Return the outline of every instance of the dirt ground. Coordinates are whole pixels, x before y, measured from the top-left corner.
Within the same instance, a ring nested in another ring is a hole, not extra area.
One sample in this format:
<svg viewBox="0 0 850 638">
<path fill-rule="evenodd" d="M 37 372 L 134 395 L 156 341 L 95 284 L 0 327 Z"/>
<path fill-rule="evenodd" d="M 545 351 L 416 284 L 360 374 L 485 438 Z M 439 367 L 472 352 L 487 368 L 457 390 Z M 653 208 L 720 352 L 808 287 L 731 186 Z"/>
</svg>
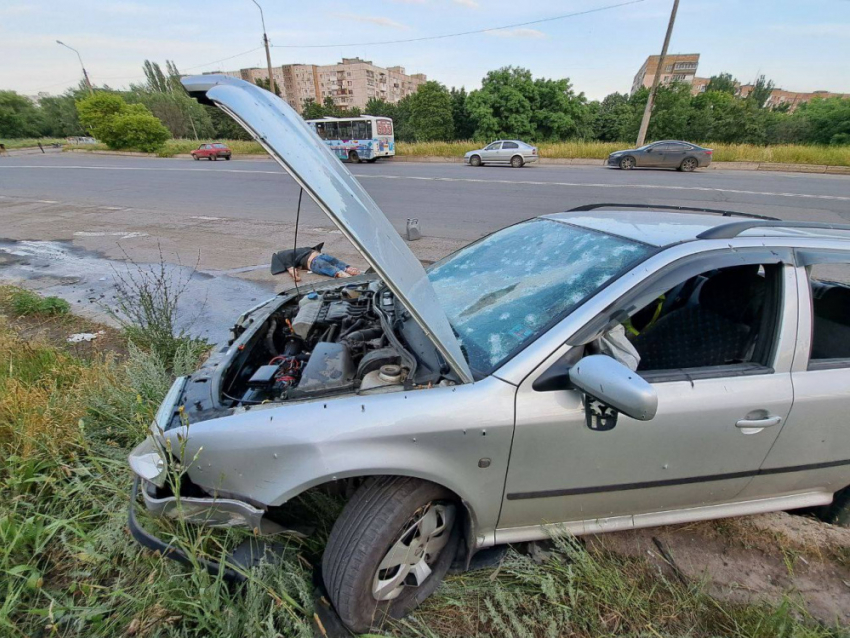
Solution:
<svg viewBox="0 0 850 638">
<path fill-rule="evenodd" d="M 699 523 L 614 533 L 592 537 L 587 544 L 592 548 L 604 548 L 623 555 L 643 557 L 667 575 L 688 582 L 702 582 L 713 597 L 733 602 L 781 604 L 784 600 L 806 609 L 816 619 L 828 625 L 850 625 L 850 529 L 833 526 L 808 517 L 781 512 Z"/>
</svg>

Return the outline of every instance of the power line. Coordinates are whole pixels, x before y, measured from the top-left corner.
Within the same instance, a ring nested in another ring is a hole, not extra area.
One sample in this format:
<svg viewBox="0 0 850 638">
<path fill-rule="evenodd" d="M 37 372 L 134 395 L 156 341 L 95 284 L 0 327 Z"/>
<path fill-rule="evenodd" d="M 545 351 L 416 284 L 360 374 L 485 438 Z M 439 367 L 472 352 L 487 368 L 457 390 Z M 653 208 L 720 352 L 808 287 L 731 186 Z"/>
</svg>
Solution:
<svg viewBox="0 0 850 638">
<path fill-rule="evenodd" d="M 450 38 L 458 37 L 538 24 L 580 16 L 644 2 L 646 0 L 630 0 L 628 1 L 596 8 L 525 22 L 486 28 L 454 33 L 406 39 L 353 43 L 337 44 L 285 45 L 270 45 L 274 48 L 300 49 L 305 48 L 326 48 L 381 45 L 417 42 Z"/>
</svg>

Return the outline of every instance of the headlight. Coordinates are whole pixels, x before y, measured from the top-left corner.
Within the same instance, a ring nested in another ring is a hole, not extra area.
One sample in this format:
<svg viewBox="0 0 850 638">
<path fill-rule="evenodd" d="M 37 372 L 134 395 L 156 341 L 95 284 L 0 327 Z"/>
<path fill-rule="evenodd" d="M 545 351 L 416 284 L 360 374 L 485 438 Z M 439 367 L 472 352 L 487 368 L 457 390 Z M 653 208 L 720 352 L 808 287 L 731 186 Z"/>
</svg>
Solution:
<svg viewBox="0 0 850 638">
<path fill-rule="evenodd" d="M 167 466 L 166 459 L 159 445 L 152 436 L 148 436 L 143 442 L 133 449 L 128 458 L 131 468 L 135 474 L 159 487 L 163 487 L 165 483 Z"/>
</svg>

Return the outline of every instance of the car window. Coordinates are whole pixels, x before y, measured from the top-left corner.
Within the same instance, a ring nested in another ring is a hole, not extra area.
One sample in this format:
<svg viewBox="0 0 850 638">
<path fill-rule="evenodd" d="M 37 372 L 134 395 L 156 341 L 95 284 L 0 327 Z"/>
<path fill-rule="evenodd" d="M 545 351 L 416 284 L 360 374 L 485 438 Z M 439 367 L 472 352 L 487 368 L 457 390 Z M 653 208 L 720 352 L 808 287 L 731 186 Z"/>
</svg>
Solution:
<svg viewBox="0 0 850 638">
<path fill-rule="evenodd" d="M 518 149 L 519 147 L 517 143 L 513 142 L 504 142 L 502 148 L 505 149 Z"/>
<path fill-rule="evenodd" d="M 492 151 L 493 150 L 497 150 L 500 148 L 501 142 L 494 142 L 487 146 L 484 150 Z"/>
<path fill-rule="evenodd" d="M 812 335 L 809 365 L 813 368 L 838 367 L 850 367 L 850 263 L 815 263 L 807 268 L 812 300 Z"/>
<path fill-rule="evenodd" d="M 637 261 L 646 257 L 654 248 L 627 239 L 546 219 L 535 219 L 506 228 L 464 248 L 431 267 L 427 273 L 458 337 L 471 368 L 480 372 L 487 372 L 497 367 Z"/>
<path fill-rule="evenodd" d="M 625 335 L 639 356 L 638 371 L 650 379 L 669 377 L 674 370 L 677 378 L 683 370 L 692 375 L 702 370 L 711 376 L 730 376 L 729 366 L 746 369 L 750 372 L 769 372 L 769 357 L 778 332 L 778 308 L 781 297 L 781 264 L 761 264 L 753 263 L 708 271 L 686 279 L 631 315 L 623 324 Z"/>
<path fill-rule="evenodd" d="M 666 144 L 657 144 L 652 147 L 653 152 L 662 152 L 666 151 L 671 150 L 672 144 L 668 144 L 664 143 Z"/>
<path fill-rule="evenodd" d="M 218 143 L 212 145 L 215 148 L 226 148 L 224 144 Z"/>
</svg>

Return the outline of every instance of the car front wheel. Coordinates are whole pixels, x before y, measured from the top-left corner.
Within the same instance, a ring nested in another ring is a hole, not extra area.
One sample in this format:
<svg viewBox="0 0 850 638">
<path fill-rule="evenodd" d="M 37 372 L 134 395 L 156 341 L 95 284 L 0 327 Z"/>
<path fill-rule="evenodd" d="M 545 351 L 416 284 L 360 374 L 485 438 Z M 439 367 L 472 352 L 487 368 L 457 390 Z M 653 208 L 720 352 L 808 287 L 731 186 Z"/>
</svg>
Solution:
<svg viewBox="0 0 850 638">
<path fill-rule="evenodd" d="M 192 157 L 194 160 L 198 161 L 199 159 L 199 157 L 197 155 L 193 154 Z"/>
<path fill-rule="evenodd" d="M 634 168 L 636 164 L 634 158 L 630 156 L 626 156 L 621 158 L 619 162 L 619 167 L 624 170 L 629 170 Z"/>
<path fill-rule="evenodd" d="M 344 624 L 353 632 L 362 633 L 381 626 L 387 618 L 401 618 L 420 604 L 438 587 L 454 559 L 460 538 L 458 502 L 449 491 L 433 483 L 405 477 L 378 477 L 364 484 L 351 499 L 336 522 L 329 538 L 322 561 L 322 575 L 328 594 Z"/>
</svg>

